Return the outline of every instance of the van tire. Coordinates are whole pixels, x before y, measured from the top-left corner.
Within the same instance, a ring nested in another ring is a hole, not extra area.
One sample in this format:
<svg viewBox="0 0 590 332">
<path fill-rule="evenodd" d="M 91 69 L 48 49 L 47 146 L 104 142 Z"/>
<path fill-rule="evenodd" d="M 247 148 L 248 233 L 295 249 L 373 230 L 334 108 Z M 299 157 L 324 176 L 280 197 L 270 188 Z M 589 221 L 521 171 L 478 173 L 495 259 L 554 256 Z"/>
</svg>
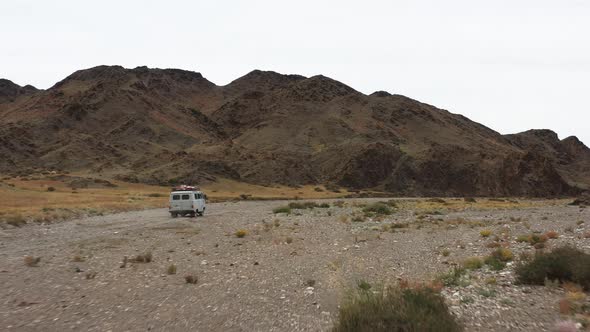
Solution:
<svg viewBox="0 0 590 332">
<path fill-rule="evenodd" d="M 196 214 L 194 211 L 189 213 L 189 217 L 193 218 L 197 215 Z"/>
<path fill-rule="evenodd" d="M 200 216 L 203 216 L 205 212 L 205 208 L 202 208 L 204 209 L 200 212 L 198 212 L 199 217 Z"/>
</svg>

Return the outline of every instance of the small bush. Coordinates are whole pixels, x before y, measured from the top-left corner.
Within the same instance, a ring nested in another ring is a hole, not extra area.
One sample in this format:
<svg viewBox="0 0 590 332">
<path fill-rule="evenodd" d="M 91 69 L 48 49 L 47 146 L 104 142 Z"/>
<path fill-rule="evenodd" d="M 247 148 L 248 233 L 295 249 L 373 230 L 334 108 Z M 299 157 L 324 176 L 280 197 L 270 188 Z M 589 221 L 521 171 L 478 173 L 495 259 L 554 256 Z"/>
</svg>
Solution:
<svg viewBox="0 0 590 332">
<path fill-rule="evenodd" d="M 97 274 L 97 272 L 88 272 L 85 274 L 85 278 L 88 280 L 95 279 L 95 278 Z"/>
<path fill-rule="evenodd" d="M 499 248 L 492 252 L 491 256 L 503 262 L 507 262 L 512 260 L 513 258 L 513 254 L 511 250 L 506 248 Z"/>
<path fill-rule="evenodd" d="M 556 239 L 560 236 L 559 235 L 556 231 L 549 231 L 545 233 L 545 236 L 549 239 Z"/>
<path fill-rule="evenodd" d="M 531 245 L 535 245 L 537 244 L 546 242 L 549 238 L 545 235 L 532 234 L 528 235 L 519 235 L 516 240 L 518 242 L 526 242 L 530 244 Z"/>
<path fill-rule="evenodd" d="M 443 249 L 441 253 L 443 255 L 441 256 L 447 257 L 449 256 L 451 252 L 450 251 L 449 249 Z"/>
<path fill-rule="evenodd" d="M 79 255 L 75 255 L 72 259 L 73 262 L 83 262 L 85 261 L 83 257 Z"/>
<path fill-rule="evenodd" d="M 377 202 L 367 206 L 363 208 L 363 212 L 368 215 L 390 215 L 394 212 L 393 211 L 390 206 L 387 205 L 381 202 Z"/>
<path fill-rule="evenodd" d="M 151 252 L 146 252 L 146 253 L 138 255 L 129 260 L 132 262 L 135 263 L 148 263 L 152 262 L 153 257 Z"/>
<path fill-rule="evenodd" d="M 287 206 L 292 209 L 312 209 L 318 207 L 323 207 L 315 202 L 292 202 Z M 326 206 L 329 207 L 329 205 Z"/>
<path fill-rule="evenodd" d="M 291 212 L 291 208 L 288 206 L 284 206 L 280 207 L 273 209 L 273 213 L 277 214 L 281 213 L 290 214 Z"/>
<path fill-rule="evenodd" d="M 32 267 L 36 267 L 40 261 L 41 259 L 41 257 L 25 256 L 24 258 L 24 262 L 26 266 Z"/>
<path fill-rule="evenodd" d="M 53 192 L 56 191 L 56 188 L 50 186 L 50 187 L 47 188 L 48 193 L 49 192 Z"/>
<path fill-rule="evenodd" d="M 344 201 L 340 200 L 333 202 L 333 205 L 336 207 L 342 208 L 347 204 Z"/>
<path fill-rule="evenodd" d="M 287 244 L 291 244 L 293 242 L 293 238 L 291 237 L 286 237 L 285 243 L 286 242 Z"/>
<path fill-rule="evenodd" d="M 372 288 L 372 285 L 364 280 L 360 280 L 357 282 L 357 286 L 359 289 L 367 291 Z"/>
<path fill-rule="evenodd" d="M 172 275 L 176 274 L 177 269 L 176 265 L 172 264 L 168 266 L 167 270 L 167 274 Z"/>
<path fill-rule="evenodd" d="M 492 231 L 488 229 L 487 229 L 480 231 L 480 235 L 485 238 L 489 237 L 492 233 Z"/>
<path fill-rule="evenodd" d="M 247 234 L 248 232 L 245 230 L 239 230 L 235 232 L 235 236 L 239 238 L 244 238 Z"/>
<path fill-rule="evenodd" d="M 483 266 L 483 262 L 481 258 L 477 257 L 469 257 L 471 258 L 467 258 L 463 263 L 463 266 L 467 269 L 473 270 L 481 268 Z"/>
<path fill-rule="evenodd" d="M 546 279 L 551 280 L 557 280 L 561 282 L 571 281 L 580 285 L 586 290 L 590 290 L 590 255 L 583 252 L 575 248 L 568 246 L 555 249 L 549 253 L 537 253 L 534 258 L 518 265 L 515 270 L 518 281 L 524 284 L 532 284 L 543 285 Z"/>
<path fill-rule="evenodd" d="M 362 331 L 446 331 L 450 332 L 462 331 L 462 327 L 450 312 L 442 296 L 428 287 L 399 289 L 399 287 L 389 287 L 375 292 L 359 289 L 351 293 L 345 302 L 341 305 L 338 318 L 333 329 L 334 332 Z"/>
<path fill-rule="evenodd" d="M 470 203 L 476 203 L 476 202 L 475 198 L 471 197 L 465 197 L 464 200 L 465 202 Z"/>
<path fill-rule="evenodd" d="M 6 218 L 5 217 L 5 221 L 6 223 L 15 227 L 20 227 L 26 224 L 27 223 L 25 219 L 25 218 L 20 215 L 14 215 Z"/>
<path fill-rule="evenodd" d="M 165 197 L 166 195 L 159 193 L 151 193 L 146 196 L 150 197 Z"/>
<path fill-rule="evenodd" d="M 467 275 L 467 269 L 460 267 L 458 268 L 454 268 L 447 273 L 441 275 L 436 279 L 441 282 L 446 286 L 467 286 L 469 283 L 469 278 Z"/>
<path fill-rule="evenodd" d="M 185 282 L 188 284 L 196 284 L 198 281 L 198 277 L 194 275 L 190 274 L 192 275 L 186 275 L 185 278 Z"/>
<path fill-rule="evenodd" d="M 484 260 L 484 262 L 490 269 L 495 271 L 499 271 L 505 268 L 506 267 L 506 263 L 497 258 L 493 256 L 487 256 Z"/>
</svg>

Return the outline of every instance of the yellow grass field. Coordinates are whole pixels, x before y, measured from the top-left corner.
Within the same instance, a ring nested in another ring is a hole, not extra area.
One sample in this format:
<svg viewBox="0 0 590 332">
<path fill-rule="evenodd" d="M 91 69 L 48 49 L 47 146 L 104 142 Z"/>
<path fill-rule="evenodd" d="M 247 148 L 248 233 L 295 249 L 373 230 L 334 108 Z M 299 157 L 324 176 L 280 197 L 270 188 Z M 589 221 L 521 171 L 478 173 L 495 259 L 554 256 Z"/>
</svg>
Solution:
<svg viewBox="0 0 590 332">
<path fill-rule="evenodd" d="M 0 183 L 0 220 L 16 225 L 30 221 L 47 222 L 81 216 L 160 207 L 167 207 L 170 187 L 155 186 L 129 183 L 119 181 L 109 180 L 116 187 L 96 188 L 79 188 L 73 189 L 64 182 L 42 178 L 4 178 Z M 316 190 L 317 186 L 307 186 L 299 188 L 294 188 L 281 186 L 267 187 L 248 184 L 224 179 L 201 187 L 212 202 L 225 200 L 244 199 L 289 199 L 300 198 L 313 199 L 342 197 L 350 193 L 344 190 L 340 193 L 331 192 L 322 187 L 321 191 Z"/>
<path fill-rule="evenodd" d="M 74 189 L 64 181 L 52 180 L 46 177 L 10 178 L 0 176 L 0 222 L 5 222 L 16 226 L 29 222 L 50 222 L 79 217 L 96 215 L 124 211 L 163 207 L 167 206 L 170 187 L 145 185 L 109 180 L 113 187 L 81 188 Z M 244 199 L 312 199 L 341 198 L 352 193 L 348 191 L 332 192 L 321 186 L 305 186 L 297 188 L 281 186 L 268 187 L 243 183 L 221 178 L 218 182 L 208 184 L 200 188 L 208 195 L 210 202 Z M 462 198 L 447 198 L 443 199 L 406 199 L 399 202 L 400 208 L 408 208 L 421 213 L 444 213 L 469 209 L 506 209 L 523 208 L 541 205 L 566 204 L 564 200 L 551 200 L 477 199 L 473 202 L 469 202 Z M 77 176 L 93 180 L 85 175 L 68 174 L 68 176 Z"/>
</svg>

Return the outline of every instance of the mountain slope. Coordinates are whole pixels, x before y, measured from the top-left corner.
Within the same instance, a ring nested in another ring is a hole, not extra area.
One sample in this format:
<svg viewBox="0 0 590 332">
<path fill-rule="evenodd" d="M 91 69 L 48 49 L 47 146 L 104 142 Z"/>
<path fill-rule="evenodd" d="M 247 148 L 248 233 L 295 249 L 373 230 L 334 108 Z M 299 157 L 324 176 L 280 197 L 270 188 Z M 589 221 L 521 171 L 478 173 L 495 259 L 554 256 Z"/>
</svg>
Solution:
<svg viewBox="0 0 590 332">
<path fill-rule="evenodd" d="M 331 184 L 358 189 L 372 188 L 402 195 L 521 195 L 540 196 L 573 194 L 590 187 L 590 150 L 574 137 L 559 141 L 552 132 L 536 131 L 504 136 L 464 117 L 405 97 L 381 91 L 367 96 L 337 81 L 323 76 L 305 77 L 256 70 L 224 86 L 216 86 L 198 73 L 173 69 L 124 68 L 117 66 L 101 66 L 76 72 L 46 91 L 12 94 L 10 99 L 0 100 L 0 153 L 6 157 L 0 162 L 0 173 L 28 172 L 35 168 L 77 171 L 89 170 L 125 180 L 159 184 L 212 181 L 220 177 L 267 185 Z"/>
</svg>

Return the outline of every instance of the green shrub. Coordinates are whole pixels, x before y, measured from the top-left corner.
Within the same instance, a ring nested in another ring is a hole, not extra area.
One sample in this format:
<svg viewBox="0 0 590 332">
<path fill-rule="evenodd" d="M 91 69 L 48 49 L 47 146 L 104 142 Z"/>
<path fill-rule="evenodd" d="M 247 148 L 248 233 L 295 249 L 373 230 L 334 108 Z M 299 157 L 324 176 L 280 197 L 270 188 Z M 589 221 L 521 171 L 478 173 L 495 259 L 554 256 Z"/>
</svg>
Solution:
<svg viewBox="0 0 590 332">
<path fill-rule="evenodd" d="M 387 205 L 382 202 L 378 202 L 369 205 L 363 208 L 363 212 L 368 215 L 390 215 L 394 212 L 393 211 L 390 206 Z"/>
<path fill-rule="evenodd" d="M 453 269 L 447 273 L 440 275 L 437 279 L 441 282 L 446 286 L 465 286 L 469 285 L 469 277 L 466 269 L 462 267 L 453 268 Z"/>
<path fill-rule="evenodd" d="M 341 305 L 338 318 L 333 329 L 334 332 L 361 331 L 445 331 L 451 332 L 463 330 L 462 326 L 458 323 L 448 309 L 443 297 L 432 289 L 426 287 L 401 289 L 397 287 L 389 287 L 376 291 L 369 291 L 358 289 L 350 294 L 346 301 Z"/>
<path fill-rule="evenodd" d="M 490 269 L 495 271 L 499 271 L 505 268 L 506 267 L 506 263 L 496 257 L 492 256 L 488 256 L 484 259 L 484 263 L 489 266 Z"/>
<path fill-rule="evenodd" d="M 566 246 L 554 249 L 551 253 L 539 253 L 535 255 L 533 259 L 524 262 L 518 265 L 515 270 L 518 281 L 524 284 L 532 284 L 543 285 L 546 280 L 557 280 L 561 282 L 569 281 L 579 284 L 586 290 L 590 290 L 590 255 L 572 247 Z"/>
<path fill-rule="evenodd" d="M 291 212 L 291 208 L 288 206 L 283 206 L 273 209 L 273 213 L 277 214 L 279 213 L 283 213 L 290 214 Z"/>
<path fill-rule="evenodd" d="M 484 262 L 483 262 L 481 258 L 477 257 L 469 257 L 471 258 L 467 258 L 463 263 L 463 266 L 467 269 L 474 270 L 478 269 L 482 267 Z"/>
</svg>

